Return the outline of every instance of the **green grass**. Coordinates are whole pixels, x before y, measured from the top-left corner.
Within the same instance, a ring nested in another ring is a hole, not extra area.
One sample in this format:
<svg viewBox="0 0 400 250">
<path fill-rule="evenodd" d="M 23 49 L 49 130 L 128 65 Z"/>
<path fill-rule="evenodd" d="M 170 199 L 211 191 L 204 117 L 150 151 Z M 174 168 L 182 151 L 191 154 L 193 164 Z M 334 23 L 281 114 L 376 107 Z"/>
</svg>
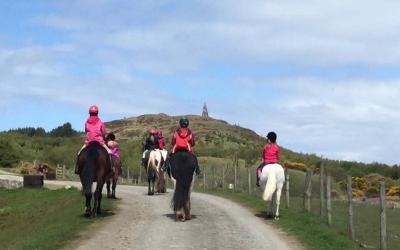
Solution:
<svg viewBox="0 0 400 250">
<path fill-rule="evenodd" d="M 54 190 L 42 189 L 23 189 L 9 190 L 0 189 L 0 225 L 1 231 L 0 235 L 1 249 L 57 249 L 65 245 L 67 241 L 79 237 L 79 231 L 83 229 L 90 224 L 103 218 L 95 219 L 88 219 L 82 216 L 84 204 L 84 199 L 76 189 L 65 190 L 65 189 Z M 108 199 L 102 199 L 102 211 L 109 210 L 114 206 Z"/>
<path fill-rule="evenodd" d="M 281 217 L 279 221 L 272 220 L 268 220 L 268 223 L 281 228 L 290 234 L 295 236 L 305 245 L 307 249 L 360 249 L 357 244 L 348 239 L 346 236 L 329 227 L 321 221 L 319 217 L 296 209 L 285 209 L 283 203 L 280 210 Z M 224 197 L 243 205 L 248 208 L 257 216 L 265 216 L 265 202 L 258 197 L 248 195 L 244 193 L 239 193 L 227 192 L 223 193 L 220 191 L 210 191 L 210 193 L 216 195 Z"/>
</svg>

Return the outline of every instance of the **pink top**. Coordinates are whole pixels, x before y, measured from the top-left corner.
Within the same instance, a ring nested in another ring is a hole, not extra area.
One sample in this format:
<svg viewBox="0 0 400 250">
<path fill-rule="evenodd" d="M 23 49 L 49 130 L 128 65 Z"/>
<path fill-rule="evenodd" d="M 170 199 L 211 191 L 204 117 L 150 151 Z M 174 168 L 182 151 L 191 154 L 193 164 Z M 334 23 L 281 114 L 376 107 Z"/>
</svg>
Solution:
<svg viewBox="0 0 400 250">
<path fill-rule="evenodd" d="M 279 159 L 279 148 L 277 144 L 273 143 L 267 143 L 263 148 L 263 160 L 265 164 L 276 163 L 278 163 Z"/>
<path fill-rule="evenodd" d="M 96 116 L 90 116 L 87 120 L 85 124 L 85 131 L 86 133 L 85 144 L 87 144 L 92 141 L 97 141 L 101 144 L 104 144 L 104 139 L 103 137 L 106 133 L 106 128 L 102 121 Z"/>
<path fill-rule="evenodd" d="M 118 158 L 120 157 L 119 152 L 119 146 L 117 145 L 115 146 L 110 148 L 111 152 L 112 155 Z"/>
</svg>

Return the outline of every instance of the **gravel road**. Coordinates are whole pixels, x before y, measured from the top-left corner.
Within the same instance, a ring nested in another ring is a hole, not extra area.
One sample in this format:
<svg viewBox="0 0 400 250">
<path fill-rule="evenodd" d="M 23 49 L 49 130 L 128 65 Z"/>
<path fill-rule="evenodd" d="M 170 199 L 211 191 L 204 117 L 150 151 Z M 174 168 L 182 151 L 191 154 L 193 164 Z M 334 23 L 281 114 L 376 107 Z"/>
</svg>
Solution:
<svg viewBox="0 0 400 250">
<path fill-rule="evenodd" d="M 173 192 L 159 195 L 147 196 L 147 188 L 130 186 L 117 186 L 117 195 L 120 199 L 118 208 L 113 215 L 101 222 L 96 224 L 96 233 L 84 235 L 77 241 L 71 243 L 66 249 L 179 249 L 297 249 L 302 248 L 299 244 L 290 239 L 284 233 L 279 232 L 244 208 L 228 200 L 206 194 L 192 193 L 192 220 L 184 222 L 175 222 L 173 213 L 169 205 Z M 77 183 L 69 183 L 75 186 Z"/>
</svg>

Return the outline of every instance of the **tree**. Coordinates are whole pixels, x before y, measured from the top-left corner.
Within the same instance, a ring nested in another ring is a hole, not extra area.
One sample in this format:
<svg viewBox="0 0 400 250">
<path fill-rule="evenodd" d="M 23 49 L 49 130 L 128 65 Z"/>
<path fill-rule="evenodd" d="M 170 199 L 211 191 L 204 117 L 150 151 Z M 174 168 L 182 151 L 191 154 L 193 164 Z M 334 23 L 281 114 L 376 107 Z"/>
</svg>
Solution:
<svg viewBox="0 0 400 250">
<path fill-rule="evenodd" d="M 64 124 L 50 131 L 52 132 L 48 133 L 53 137 L 70 137 L 77 134 L 78 132 L 72 128 L 71 124 L 68 122 Z"/>
<path fill-rule="evenodd" d="M 12 167 L 12 166 L 20 161 L 20 155 L 15 148 L 9 141 L 4 139 L 0 139 L 0 166 L 7 167 Z"/>
</svg>

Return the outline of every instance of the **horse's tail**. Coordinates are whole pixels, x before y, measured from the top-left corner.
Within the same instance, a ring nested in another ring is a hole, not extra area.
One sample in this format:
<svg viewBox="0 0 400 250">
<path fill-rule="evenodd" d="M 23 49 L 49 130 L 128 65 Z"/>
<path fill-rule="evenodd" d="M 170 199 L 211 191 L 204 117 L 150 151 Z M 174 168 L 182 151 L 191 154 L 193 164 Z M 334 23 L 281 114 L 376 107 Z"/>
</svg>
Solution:
<svg viewBox="0 0 400 250">
<path fill-rule="evenodd" d="M 190 191 L 193 179 L 193 175 L 195 167 L 194 162 L 192 162 L 192 159 L 184 160 L 181 158 L 186 157 L 196 157 L 190 153 L 175 153 L 180 155 L 179 162 L 175 161 L 176 162 L 175 166 L 177 167 L 174 171 L 174 177 L 176 180 L 176 185 L 174 194 L 172 200 L 172 206 L 175 212 L 176 211 L 184 207 L 189 198 Z"/>
<path fill-rule="evenodd" d="M 94 147 L 87 147 L 86 154 L 86 158 L 85 165 L 82 172 L 82 180 L 83 180 L 82 184 L 83 188 L 82 190 L 85 195 L 90 195 L 92 192 L 92 185 L 95 177 L 96 167 L 96 161 L 98 157 L 98 152 L 96 148 Z"/>
<path fill-rule="evenodd" d="M 263 200 L 266 201 L 270 201 L 272 198 L 274 191 L 275 193 L 276 188 L 276 184 L 277 182 L 276 177 L 276 173 L 275 169 L 271 169 L 273 170 L 269 172 L 269 173 L 267 181 L 266 186 L 263 193 Z M 267 165 L 266 167 L 268 167 Z"/>
</svg>

